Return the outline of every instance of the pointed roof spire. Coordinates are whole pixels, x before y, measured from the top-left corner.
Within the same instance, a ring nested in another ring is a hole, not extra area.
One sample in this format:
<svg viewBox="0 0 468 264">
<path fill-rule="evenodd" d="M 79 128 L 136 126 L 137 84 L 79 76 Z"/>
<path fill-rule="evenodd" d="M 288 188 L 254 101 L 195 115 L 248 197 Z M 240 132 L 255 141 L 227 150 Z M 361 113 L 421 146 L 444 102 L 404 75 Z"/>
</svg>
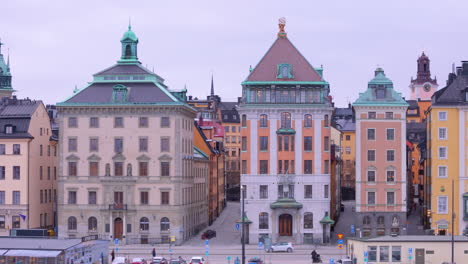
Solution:
<svg viewBox="0 0 468 264">
<path fill-rule="evenodd" d="M 211 91 L 210 95 L 213 96 L 214 96 L 214 86 L 213 75 L 212 73 L 211 84 Z"/>
<path fill-rule="evenodd" d="M 131 30 L 131 17 L 129 17 L 129 21 L 128 30 Z"/>
<path fill-rule="evenodd" d="M 7 69 L 9 72 L 10 66 L 10 55 L 9 50 L 8 48 L 7 62 Z"/>
<path fill-rule="evenodd" d="M 1 41 L 1 37 L 0 40 L 0 55 L 1 53 L 1 47 L 3 44 Z"/>
</svg>

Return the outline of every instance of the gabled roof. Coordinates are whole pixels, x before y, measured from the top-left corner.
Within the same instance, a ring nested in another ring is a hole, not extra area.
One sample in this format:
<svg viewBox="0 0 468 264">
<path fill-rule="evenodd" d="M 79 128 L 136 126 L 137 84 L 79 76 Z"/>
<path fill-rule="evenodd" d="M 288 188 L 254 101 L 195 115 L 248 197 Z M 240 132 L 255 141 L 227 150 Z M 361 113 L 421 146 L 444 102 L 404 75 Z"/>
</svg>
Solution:
<svg viewBox="0 0 468 264">
<path fill-rule="evenodd" d="M 286 36 L 282 37 L 278 37 L 276 40 L 247 78 L 246 81 L 253 82 L 272 82 L 276 81 L 297 82 L 322 82 L 324 81 L 320 74 L 319 74 L 299 51 Z M 277 66 L 280 64 L 290 64 L 292 67 L 293 78 L 283 79 L 277 79 Z"/>
<path fill-rule="evenodd" d="M 155 75 L 155 74 L 138 63 L 134 64 L 116 64 L 97 73 L 93 75 L 95 76 L 110 75 L 127 75 L 146 74 Z"/>
<path fill-rule="evenodd" d="M 43 101 L 34 101 L 27 99 L 19 100 L 15 98 L 4 98 L 0 103 L 0 138 L 32 138 L 32 135 L 28 133 L 31 117 L 42 102 Z M 5 134 L 5 126 L 10 125 L 14 127 L 14 132 L 11 134 Z"/>
<path fill-rule="evenodd" d="M 449 78 L 450 82 L 447 86 L 434 93 L 433 97 L 433 101 L 432 106 L 441 105 L 468 105 L 468 103 L 465 99 L 465 93 L 468 87 L 468 62 L 463 62 L 463 68 L 459 70 L 458 75 L 452 74 Z"/>
</svg>

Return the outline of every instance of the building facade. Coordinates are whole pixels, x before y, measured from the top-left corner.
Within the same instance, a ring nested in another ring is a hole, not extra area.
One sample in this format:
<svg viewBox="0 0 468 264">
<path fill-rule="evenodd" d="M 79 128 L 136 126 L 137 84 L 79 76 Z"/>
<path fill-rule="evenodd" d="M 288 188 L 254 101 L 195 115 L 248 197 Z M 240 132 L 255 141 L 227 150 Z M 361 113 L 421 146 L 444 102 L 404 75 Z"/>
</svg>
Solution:
<svg viewBox="0 0 468 264">
<path fill-rule="evenodd" d="M 51 124 L 44 105 L 41 101 L 34 101 L 27 99 L 20 100 L 14 96 L 11 98 L 5 97 L 0 100 L 0 236 L 9 235 L 10 229 L 39 228 L 54 228 L 56 219 L 55 215 L 57 192 L 57 140 L 52 137 Z"/>
<path fill-rule="evenodd" d="M 461 67 L 457 67 L 456 73 L 450 73 L 446 86 L 435 93 L 432 98 L 432 104 L 428 111 L 427 126 L 427 140 L 428 162 L 427 174 L 431 181 L 431 201 L 429 205 L 431 219 L 431 228 L 436 234 L 447 235 L 452 233 L 452 223 L 455 235 L 461 234 L 468 231 L 468 185 L 466 153 L 467 149 L 468 105 L 468 62 L 463 61 Z M 456 215 L 452 221 L 452 214 Z"/>
<path fill-rule="evenodd" d="M 246 226 L 250 241 L 254 243 L 267 237 L 274 242 L 287 240 L 299 243 L 328 242 L 330 224 L 334 222 L 329 218 L 330 204 L 330 118 L 333 110 L 329 93 L 329 85 L 322 76 L 323 68 L 314 68 L 296 48 L 291 42 L 284 31 L 285 21 L 280 20 L 278 37 L 268 51 L 242 84 L 242 100 L 238 110 L 241 120 L 241 183 L 244 189 L 246 216 L 251 223 Z"/>
<path fill-rule="evenodd" d="M 142 66 L 137 57 L 138 39 L 130 26 L 121 39 L 122 51 L 121 59 L 114 65 L 94 75 L 94 80 L 86 87 L 76 92 L 68 99 L 58 104 L 61 146 L 60 150 L 59 189 L 59 221 L 58 225 L 59 237 L 80 237 L 92 234 L 97 234 L 111 240 L 117 238 L 126 244 L 143 243 L 167 243 L 174 238 L 177 245 L 207 224 L 207 196 L 206 192 L 207 174 L 206 167 L 197 164 L 197 160 L 202 154 L 194 153 L 193 134 L 193 120 L 197 111 L 185 103 L 185 91 L 171 93 L 161 77 Z"/>
<path fill-rule="evenodd" d="M 416 80 L 412 78 L 409 86 L 410 90 L 410 100 L 430 100 L 432 96 L 437 90 L 438 86 L 436 78 L 431 78 L 430 67 L 430 59 L 426 56 L 424 51 L 417 61 L 417 75 Z"/>
<path fill-rule="evenodd" d="M 364 93 L 360 93 L 359 97 L 353 104 L 356 116 L 356 230 L 363 237 L 391 234 L 406 234 L 407 193 L 406 154 L 406 110 L 408 105 L 401 95 L 394 90 L 392 81 L 385 76 L 384 71 L 377 67 L 374 78 L 368 84 L 368 88 Z"/>
<path fill-rule="evenodd" d="M 224 128 L 224 139 L 225 157 L 226 189 L 227 193 L 226 195 L 228 200 L 239 200 L 240 196 L 240 148 L 241 150 L 240 118 L 236 108 L 239 102 L 221 102 L 221 113 L 222 125 Z"/>
</svg>

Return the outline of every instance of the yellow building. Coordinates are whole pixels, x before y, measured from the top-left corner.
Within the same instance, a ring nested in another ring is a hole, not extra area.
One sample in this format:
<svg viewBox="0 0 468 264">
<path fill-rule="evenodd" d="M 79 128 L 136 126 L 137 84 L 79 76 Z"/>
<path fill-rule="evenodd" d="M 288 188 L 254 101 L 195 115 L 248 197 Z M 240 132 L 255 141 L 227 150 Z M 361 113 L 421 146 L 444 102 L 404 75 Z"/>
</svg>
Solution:
<svg viewBox="0 0 468 264">
<path fill-rule="evenodd" d="M 355 151 L 356 147 L 355 134 L 355 128 L 356 128 L 353 110 L 350 105 L 346 108 L 336 108 L 334 114 L 334 121 L 336 124 L 337 129 L 339 129 L 341 133 L 341 148 L 342 170 L 341 186 L 343 190 L 344 199 L 354 199 L 355 181 Z M 349 197 L 350 193 L 352 197 Z"/>
<path fill-rule="evenodd" d="M 446 87 L 436 92 L 432 98 L 432 105 L 428 111 L 428 174 L 432 182 L 430 210 L 432 231 L 440 235 L 447 235 L 452 233 L 452 221 L 455 235 L 462 234 L 468 227 L 468 169 L 466 157 L 468 133 L 468 91 L 467 87 L 468 79 L 468 62 L 463 62 L 463 66 L 457 68 L 457 73 L 451 73 Z M 454 215 L 454 221 L 451 220 Z"/>
</svg>

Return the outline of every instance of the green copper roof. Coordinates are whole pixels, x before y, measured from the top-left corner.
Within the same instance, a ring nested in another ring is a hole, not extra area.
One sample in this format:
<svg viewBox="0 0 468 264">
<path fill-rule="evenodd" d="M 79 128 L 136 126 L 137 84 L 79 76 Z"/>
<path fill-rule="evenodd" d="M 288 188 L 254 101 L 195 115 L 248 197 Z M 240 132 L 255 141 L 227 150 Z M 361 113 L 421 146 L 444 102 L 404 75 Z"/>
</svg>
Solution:
<svg viewBox="0 0 468 264">
<path fill-rule="evenodd" d="M 334 220 L 330 219 L 330 218 L 327 213 L 320 222 L 322 224 L 334 224 L 335 222 Z"/>
<path fill-rule="evenodd" d="M 244 213 L 244 215 L 243 219 L 240 219 L 235 222 L 237 223 L 241 223 L 243 222 L 247 224 L 251 224 L 253 222 L 247 218 L 249 217 L 247 217 Z"/>
<path fill-rule="evenodd" d="M 408 106 L 407 102 L 403 99 L 401 93 L 399 93 L 393 89 L 393 83 L 385 74 L 383 69 L 379 67 L 375 71 L 375 75 L 373 79 L 368 82 L 368 86 L 367 90 L 363 93 L 359 93 L 359 97 L 353 104 L 353 106 L 364 106 L 368 105 L 385 106 Z"/>
<path fill-rule="evenodd" d="M 270 208 L 273 209 L 280 209 L 278 208 L 287 209 L 300 209 L 304 206 L 300 203 L 298 201 L 297 203 L 295 199 L 291 198 L 280 198 L 275 202 L 270 204 Z"/>
<path fill-rule="evenodd" d="M 130 26 L 129 24 L 128 29 L 123 35 L 121 39 L 121 41 L 124 41 L 128 39 L 129 40 L 136 42 L 138 42 L 138 39 L 136 35 L 131 29 L 131 24 Z"/>
</svg>

